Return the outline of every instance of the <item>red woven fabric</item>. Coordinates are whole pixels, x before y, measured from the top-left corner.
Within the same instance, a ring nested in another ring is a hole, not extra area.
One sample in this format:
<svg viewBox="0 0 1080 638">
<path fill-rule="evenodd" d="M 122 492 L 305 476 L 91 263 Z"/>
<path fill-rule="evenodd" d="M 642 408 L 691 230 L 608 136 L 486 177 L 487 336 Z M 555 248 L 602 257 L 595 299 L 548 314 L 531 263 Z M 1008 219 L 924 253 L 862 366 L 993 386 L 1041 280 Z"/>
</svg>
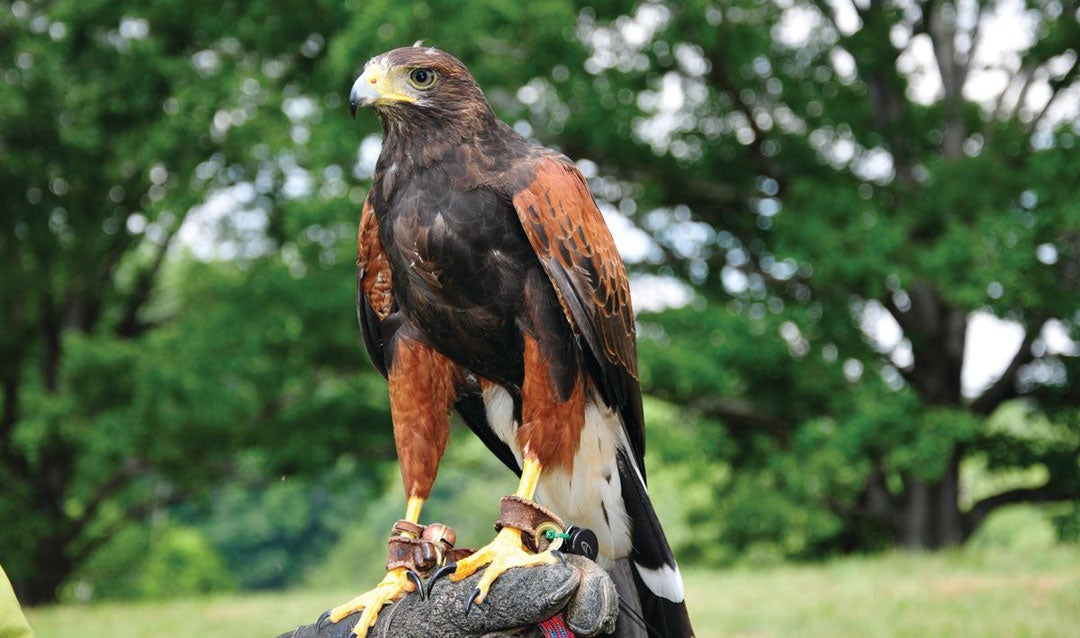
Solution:
<svg viewBox="0 0 1080 638">
<path fill-rule="evenodd" d="M 538 625 L 545 638 L 575 638 L 575 634 L 566 626 L 565 621 L 562 614 L 560 613 Z"/>
</svg>

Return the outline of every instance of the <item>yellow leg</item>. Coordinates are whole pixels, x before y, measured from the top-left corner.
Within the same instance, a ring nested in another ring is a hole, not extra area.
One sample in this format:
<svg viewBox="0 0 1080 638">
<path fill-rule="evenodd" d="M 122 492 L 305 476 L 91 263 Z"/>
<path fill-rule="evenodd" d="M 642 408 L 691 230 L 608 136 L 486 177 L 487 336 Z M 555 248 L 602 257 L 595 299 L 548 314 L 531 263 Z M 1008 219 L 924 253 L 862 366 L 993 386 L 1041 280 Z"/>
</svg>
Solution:
<svg viewBox="0 0 1080 638">
<path fill-rule="evenodd" d="M 498 576 L 514 567 L 527 567 L 555 563 L 559 560 L 548 551 L 537 554 L 530 552 L 522 543 L 520 530 L 504 526 L 492 542 L 457 563 L 457 567 L 450 580 L 456 581 L 461 580 L 473 574 L 483 566 L 488 565 L 477 585 L 477 591 L 473 602 L 478 604 L 483 602 L 491 585 Z M 520 481 L 515 495 L 532 501 L 543 466 L 534 458 L 527 458 L 524 464 Z"/>
<path fill-rule="evenodd" d="M 535 458 L 527 458 L 524 463 L 520 479 L 518 488 L 515 494 L 520 497 L 533 500 L 541 472 L 541 465 Z"/>
<path fill-rule="evenodd" d="M 402 566 L 388 570 L 383 580 L 373 589 L 331 610 L 330 621 L 336 623 L 356 612 L 363 611 L 353 631 L 358 638 L 365 638 L 368 631 L 375 623 L 379 612 L 384 605 L 397 602 L 407 594 L 416 590 L 416 585 L 407 574 L 407 569 Z M 410 497 L 407 502 L 405 519 L 413 523 L 418 523 L 424 499 L 416 497 Z"/>
<path fill-rule="evenodd" d="M 408 498 L 406 510 L 405 519 L 412 523 L 418 523 L 422 507 L 425 500 L 414 496 Z"/>
</svg>

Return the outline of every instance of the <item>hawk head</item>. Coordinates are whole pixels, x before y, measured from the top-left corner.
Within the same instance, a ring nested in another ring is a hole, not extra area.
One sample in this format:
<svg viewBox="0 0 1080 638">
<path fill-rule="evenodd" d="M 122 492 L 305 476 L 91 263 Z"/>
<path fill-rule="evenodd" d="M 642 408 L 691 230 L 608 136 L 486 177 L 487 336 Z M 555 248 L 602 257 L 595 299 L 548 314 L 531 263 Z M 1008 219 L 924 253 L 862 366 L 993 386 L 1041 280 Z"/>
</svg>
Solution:
<svg viewBox="0 0 1080 638">
<path fill-rule="evenodd" d="M 372 107 L 383 120 L 413 120 L 427 116 L 460 114 L 474 109 L 480 105 L 487 108 L 487 104 L 479 87 L 464 64 L 450 54 L 434 48 L 418 45 L 400 48 L 376 56 L 366 63 L 363 72 L 353 85 L 350 94 L 350 107 L 354 118 L 359 107 Z"/>
</svg>

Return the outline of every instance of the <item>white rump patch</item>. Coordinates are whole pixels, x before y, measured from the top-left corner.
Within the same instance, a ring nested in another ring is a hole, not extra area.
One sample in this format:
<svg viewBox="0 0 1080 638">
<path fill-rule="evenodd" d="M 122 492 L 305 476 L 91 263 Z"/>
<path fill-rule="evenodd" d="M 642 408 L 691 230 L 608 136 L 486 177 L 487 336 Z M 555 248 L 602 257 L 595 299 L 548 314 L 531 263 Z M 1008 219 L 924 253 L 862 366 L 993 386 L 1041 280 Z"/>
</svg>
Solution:
<svg viewBox="0 0 1080 638">
<path fill-rule="evenodd" d="M 677 565 L 673 568 L 665 565 L 659 568 L 646 568 L 634 562 L 634 567 L 645 585 L 656 595 L 674 603 L 681 603 L 684 599 L 684 587 L 682 577 Z"/>
<path fill-rule="evenodd" d="M 550 508 L 568 523 L 591 529 L 597 534 L 600 546 L 597 561 L 603 567 L 610 568 L 615 560 L 629 555 L 632 546 L 630 524 L 622 498 L 621 480 L 616 459 L 616 450 L 624 438 L 622 422 L 617 413 L 606 406 L 594 391 L 586 402 L 584 425 L 571 474 L 559 469 L 548 468 L 542 471 L 537 487 L 536 500 Z M 523 462 L 523 455 L 516 436 L 519 425 L 515 420 L 513 399 L 506 389 L 496 384 L 490 384 L 482 391 L 488 422 L 497 437 L 509 446 L 520 467 Z"/>
<path fill-rule="evenodd" d="M 572 473 L 551 469 L 541 474 L 537 490 L 537 500 L 553 510 L 568 523 L 592 529 L 597 535 L 600 545 L 597 561 L 603 567 L 610 568 L 615 560 L 629 555 L 631 548 L 630 524 L 622 498 L 621 482 L 616 459 L 617 445 L 623 428 L 619 415 L 607 407 L 596 393 L 592 393 L 586 402 L 585 421 L 578 449 L 575 455 Z"/>
<path fill-rule="evenodd" d="M 516 437 L 518 426 L 514 418 L 514 404 L 513 399 L 507 390 L 498 384 L 490 384 L 483 390 L 483 399 L 488 423 L 498 438 L 508 445 L 517 461 L 520 468 L 523 463 L 522 453 Z"/>
</svg>

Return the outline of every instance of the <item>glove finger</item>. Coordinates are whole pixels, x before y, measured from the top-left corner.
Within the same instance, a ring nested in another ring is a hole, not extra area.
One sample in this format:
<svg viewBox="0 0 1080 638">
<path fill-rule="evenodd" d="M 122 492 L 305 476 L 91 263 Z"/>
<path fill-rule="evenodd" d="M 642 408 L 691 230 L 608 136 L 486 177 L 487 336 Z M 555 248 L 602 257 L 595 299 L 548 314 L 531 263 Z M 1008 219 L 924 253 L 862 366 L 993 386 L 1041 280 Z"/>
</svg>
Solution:
<svg viewBox="0 0 1080 638">
<path fill-rule="evenodd" d="M 619 597 L 614 583 L 608 573 L 595 563 L 579 556 L 571 555 L 567 557 L 569 563 L 580 575 L 580 584 L 574 595 L 568 602 L 565 613 L 566 624 L 578 636 L 595 636 L 613 631 L 619 611 Z"/>
</svg>

